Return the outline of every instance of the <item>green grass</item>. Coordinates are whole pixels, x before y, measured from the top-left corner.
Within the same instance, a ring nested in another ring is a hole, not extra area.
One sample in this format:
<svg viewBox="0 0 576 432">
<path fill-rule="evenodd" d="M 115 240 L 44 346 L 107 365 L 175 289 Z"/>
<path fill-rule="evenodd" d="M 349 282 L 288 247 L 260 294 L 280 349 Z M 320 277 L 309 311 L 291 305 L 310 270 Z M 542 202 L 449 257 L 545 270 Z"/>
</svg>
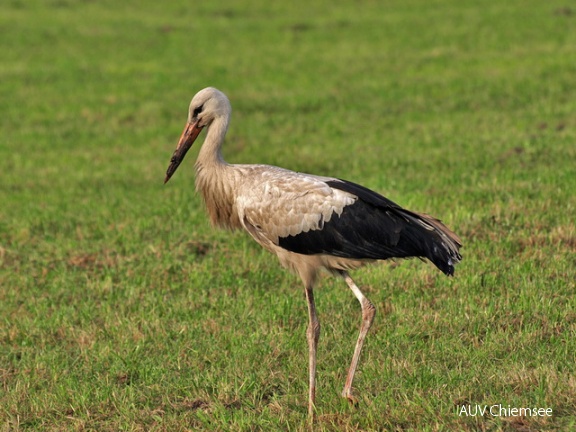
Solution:
<svg viewBox="0 0 576 432">
<path fill-rule="evenodd" d="M 360 322 L 359 304 L 342 281 L 324 278 L 316 296 L 322 327 L 319 350 L 317 430 L 567 430 L 576 427 L 576 168 L 576 10 L 561 1 L 462 2 L 453 0 L 368 2 L 200 2 L 9 0 L 0 9 L 0 430 L 85 431 L 270 430 L 307 430 L 307 313 L 301 282 L 243 234 L 213 231 L 194 191 L 192 163 L 197 146 L 169 184 L 162 186 L 164 172 L 183 126 L 190 97 L 208 84 L 227 92 L 235 112 L 224 155 L 232 162 L 278 164 L 291 169 L 347 178 L 373 188 L 406 207 L 439 216 L 462 237 L 464 259 L 452 280 L 417 260 L 368 267 L 353 273 L 379 311 L 368 338 L 355 385 L 361 403 L 353 408 L 339 397 Z M 460 417 L 456 410 L 463 404 L 553 408 L 552 417 Z"/>
</svg>

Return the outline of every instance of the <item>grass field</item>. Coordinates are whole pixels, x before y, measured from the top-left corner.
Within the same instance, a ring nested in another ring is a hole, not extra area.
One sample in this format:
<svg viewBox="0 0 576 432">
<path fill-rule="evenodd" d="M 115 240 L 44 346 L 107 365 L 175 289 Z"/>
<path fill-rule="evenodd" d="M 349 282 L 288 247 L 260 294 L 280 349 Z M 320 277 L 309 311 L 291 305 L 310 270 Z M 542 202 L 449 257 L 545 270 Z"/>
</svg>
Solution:
<svg viewBox="0 0 576 432">
<path fill-rule="evenodd" d="M 406 430 L 523 431 L 576 429 L 576 10 L 567 0 L 462 2 L 456 0 L 268 2 L 262 0 L 209 2 L 7 0 L 0 5 L 0 431 L 72 431 L 297 430 L 340 431 Z M 406 207 L 438 216 L 462 237 L 464 259 L 453 278 L 446 278 L 431 265 L 414 260 L 372 266 L 353 273 L 379 311 L 363 354 L 356 383 L 359 406 L 351 407 L 340 396 L 360 321 L 360 306 L 342 281 L 325 277 L 316 295 L 321 320 L 316 423 L 307 424 L 307 310 L 301 283 L 244 234 L 212 230 L 194 188 L 192 164 L 198 144 L 168 185 L 161 182 L 186 118 L 189 100 L 196 91 L 211 84 L 229 95 L 235 112 L 224 152 L 229 162 L 277 164 L 295 170 L 340 177 L 364 184 Z M 463 415 L 463 405 L 552 408 L 552 416 Z"/>
</svg>

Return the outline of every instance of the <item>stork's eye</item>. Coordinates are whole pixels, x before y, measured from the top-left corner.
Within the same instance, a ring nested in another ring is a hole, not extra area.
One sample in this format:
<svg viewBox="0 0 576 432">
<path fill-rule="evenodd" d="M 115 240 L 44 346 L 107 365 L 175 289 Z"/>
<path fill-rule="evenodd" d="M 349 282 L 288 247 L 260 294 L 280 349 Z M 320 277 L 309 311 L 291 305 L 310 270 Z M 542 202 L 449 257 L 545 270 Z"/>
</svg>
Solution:
<svg viewBox="0 0 576 432">
<path fill-rule="evenodd" d="M 193 117 L 195 118 L 201 113 L 203 109 L 203 105 L 196 107 L 193 111 Z"/>
</svg>

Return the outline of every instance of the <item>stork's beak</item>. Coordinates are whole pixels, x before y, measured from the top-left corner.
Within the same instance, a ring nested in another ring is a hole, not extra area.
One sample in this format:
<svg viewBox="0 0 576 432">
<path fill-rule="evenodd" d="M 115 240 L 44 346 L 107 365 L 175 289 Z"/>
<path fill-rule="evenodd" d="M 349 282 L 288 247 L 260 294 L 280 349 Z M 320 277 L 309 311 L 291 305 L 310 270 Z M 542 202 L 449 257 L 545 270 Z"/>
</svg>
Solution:
<svg viewBox="0 0 576 432">
<path fill-rule="evenodd" d="M 164 182 L 165 184 L 169 180 L 183 160 L 187 152 L 192 146 L 194 142 L 203 128 L 203 126 L 199 126 L 197 118 L 196 121 L 187 123 L 181 136 L 176 149 L 173 154 L 168 168 Z"/>
</svg>

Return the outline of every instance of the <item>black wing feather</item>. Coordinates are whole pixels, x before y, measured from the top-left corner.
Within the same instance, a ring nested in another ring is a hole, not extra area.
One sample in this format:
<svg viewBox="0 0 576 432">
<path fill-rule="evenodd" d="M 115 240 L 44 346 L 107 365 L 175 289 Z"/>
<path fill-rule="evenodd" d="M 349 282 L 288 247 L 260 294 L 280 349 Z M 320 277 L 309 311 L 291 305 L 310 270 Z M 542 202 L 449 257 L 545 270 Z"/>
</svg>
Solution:
<svg viewBox="0 0 576 432">
<path fill-rule="evenodd" d="M 437 226 L 433 226 L 421 215 L 404 209 L 392 201 L 369 189 L 351 182 L 340 180 L 326 181 L 330 187 L 354 194 L 359 198 L 354 203 L 345 207 L 340 216 L 334 214 L 329 222 L 324 223 L 322 229 L 305 232 L 292 236 L 279 238 L 279 246 L 296 253 L 308 255 L 323 254 L 352 259 L 367 259 L 382 260 L 390 258 L 402 258 L 415 257 L 428 258 L 441 270 L 447 274 L 453 274 L 453 265 L 461 258 L 457 251 L 458 243 L 454 254 L 454 245 L 446 245 L 446 240 L 436 231 L 444 227 L 438 222 Z"/>
</svg>

